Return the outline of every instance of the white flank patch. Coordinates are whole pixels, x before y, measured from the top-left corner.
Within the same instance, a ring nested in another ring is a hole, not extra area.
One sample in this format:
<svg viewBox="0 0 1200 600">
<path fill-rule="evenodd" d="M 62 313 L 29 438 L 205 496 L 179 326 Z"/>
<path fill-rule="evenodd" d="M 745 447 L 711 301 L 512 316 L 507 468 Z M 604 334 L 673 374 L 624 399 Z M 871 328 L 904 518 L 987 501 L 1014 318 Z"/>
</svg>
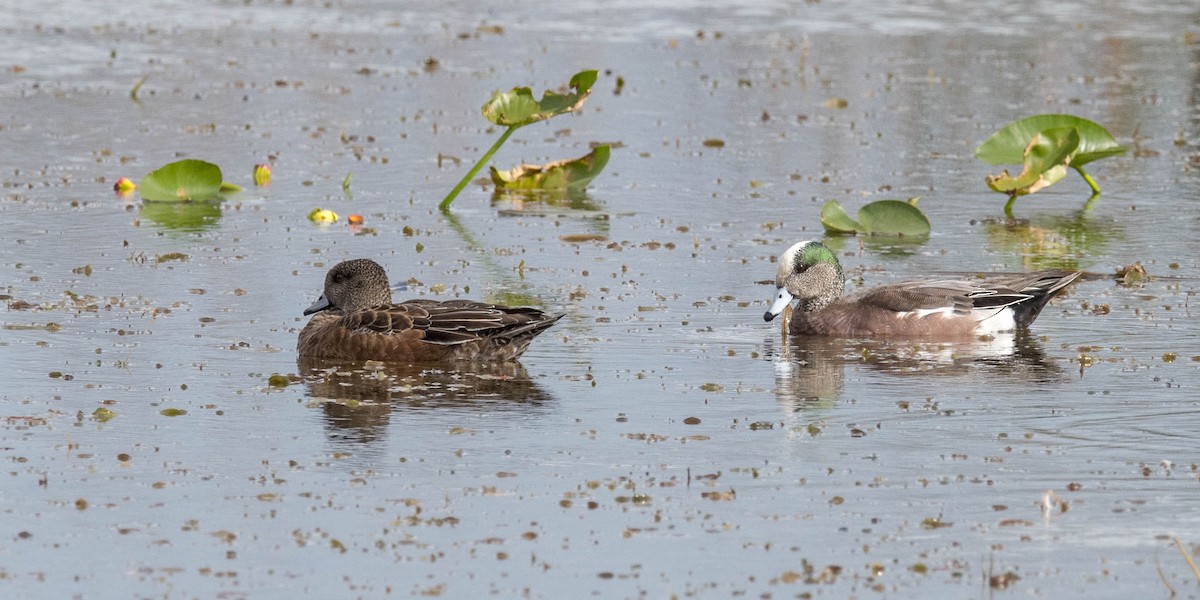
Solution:
<svg viewBox="0 0 1200 600">
<path fill-rule="evenodd" d="M 991 334 L 1011 331 L 1015 329 L 1016 325 L 1014 317 L 1014 311 L 1008 307 L 1002 307 L 998 309 L 976 309 L 971 312 L 978 320 L 975 332 L 981 334 Z"/>
<path fill-rule="evenodd" d="M 977 322 L 975 333 L 983 335 L 1011 331 L 1015 329 L 1016 325 L 1012 309 L 1007 307 L 998 307 L 994 308 L 972 309 L 972 316 Z M 944 318 L 950 318 L 954 316 L 953 307 L 942 307 L 933 309 L 921 309 L 912 311 L 898 312 L 897 316 L 906 318 L 907 317 L 923 318 L 932 316 Z"/>
</svg>

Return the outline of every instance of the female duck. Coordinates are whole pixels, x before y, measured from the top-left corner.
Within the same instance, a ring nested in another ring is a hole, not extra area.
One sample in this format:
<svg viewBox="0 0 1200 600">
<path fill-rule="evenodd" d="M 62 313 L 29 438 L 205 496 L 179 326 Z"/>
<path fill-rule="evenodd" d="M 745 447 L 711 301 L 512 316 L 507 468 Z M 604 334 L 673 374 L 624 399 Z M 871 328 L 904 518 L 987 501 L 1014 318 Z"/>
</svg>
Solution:
<svg viewBox="0 0 1200 600">
<path fill-rule="evenodd" d="M 323 295 L 304 311 L 304 315 L 315 315 L 299 334 L 297 349 L 301 357 L 359 360 L 399 361 L 414 363 L 461 360 L 507 361 L 517 359 L 536 336 L 554 324 L 563 315 L 550 315 L 533 308 L 514 308 L 465 300 L 438 301 L 419 299 L 393 304 L 385 270 L 371 259 L 356 259 L 337 264 L 326 275 Z"/>
<path fill-rule="evenodd" d="M 837 337 L 902 337 L 932 339 L 959 339 L 1028 327 L 1051 298 L 1080 276 L 1079 272 L 1048 270 L 989 282 L 960 280 L 924 281 L 883 285 L 844 297 L 844 275 L 836 256 L 827 246 L 815 241 L 804 241 L 791 246 L 779 257 L 776 281 L 777 295 L 763 318 L 769 322 L 795 301 L 797 305 L 792 315 L 789 330 L 795 334 Z"/>
</svg>

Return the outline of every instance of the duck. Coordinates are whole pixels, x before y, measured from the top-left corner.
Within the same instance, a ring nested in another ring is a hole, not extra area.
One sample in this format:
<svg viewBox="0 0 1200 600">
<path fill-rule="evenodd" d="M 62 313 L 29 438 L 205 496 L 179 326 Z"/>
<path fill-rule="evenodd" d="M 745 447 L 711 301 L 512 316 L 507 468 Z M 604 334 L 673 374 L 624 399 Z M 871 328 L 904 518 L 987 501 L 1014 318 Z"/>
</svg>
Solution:
<svg viewBox="0 0 1200 600">
<path fill-rule="evenodd" d="M 788 329 L 792 334 L 846 338 L 913 338 L 931 340 L 967 339 L 1026 329 L 1033 323 L 1047 303 L 1081 275 L 1079 271 L 1045 270 L 991 280 L 952 279 L 931 281 L 915 281 L 877 286 L 848 296 L 844 295 L 845 277 L 835 253 L 819 241 L 801 241 L 788 248 L 779 257 L 775 282 L 776 294 L 763 318 L 769 322 L 794 304 Z"/>
<path fill-rule="evenodd" d="M 416 299 L 394 304 L 385 269 L 371 259 L 355 259 L 337 263 L 325 275 L 323 294 L 302 313 L 312 317 L 299 333 L 296 351 L 301 358 L 317 358 L 418 363 L 464 361 L 514 361 L 523 354 L 534 338 L 556 323 L 564 314 L 552 315 L 535 308 L 511 307 L 468 300 L 439 301 L 427 299 Z"/>
</svg>

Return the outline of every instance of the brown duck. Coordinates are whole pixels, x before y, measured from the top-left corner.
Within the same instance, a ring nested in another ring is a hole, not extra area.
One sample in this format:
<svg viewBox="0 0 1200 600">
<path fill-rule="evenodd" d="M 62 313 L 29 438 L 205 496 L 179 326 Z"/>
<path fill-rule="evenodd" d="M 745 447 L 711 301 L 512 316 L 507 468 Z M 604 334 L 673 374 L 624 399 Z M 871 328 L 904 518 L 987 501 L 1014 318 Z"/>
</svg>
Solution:
<svg viewBox="0 0 1200 600">
<path fill-rule="evenodd" d="M 463 360 L 504 361 L 517 359 L 536 337 L 564 315 L 550 315 L 533 308 L 516 308 L 465 300 L 436 301 L 422 299 L 393 303 L 386 273 L 380 265 L 369 259 L 356 259 L 336 264 L 326 275 L 323 295 L 302 313 L 314 316 L 299 334 L 297 349 L 301 357 L 419 363 Z"/>
</svg>

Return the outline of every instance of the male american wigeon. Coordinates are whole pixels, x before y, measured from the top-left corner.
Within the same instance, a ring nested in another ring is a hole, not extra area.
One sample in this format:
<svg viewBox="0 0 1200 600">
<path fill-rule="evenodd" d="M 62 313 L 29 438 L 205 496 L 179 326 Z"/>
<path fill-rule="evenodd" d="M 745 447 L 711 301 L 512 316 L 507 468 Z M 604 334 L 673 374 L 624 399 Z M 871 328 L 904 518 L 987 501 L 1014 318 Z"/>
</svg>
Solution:
<svg viewBox="0 0 1200 600">
<path fill-rule="evenodd" d="M 770 321 L 796 301 L 788 331 L 795 334 L 840 337 L 904 337 L 930 339 L 956 339 L 997 333 L 1028 327 L 1051 298 L 1080 276 L 1080 272 L 1049 270 L 990 281 L 950 280 L 909 282 L 879 286 L 844 297 L 844 274 L 835 254 L 819 241 L 804 241 L 791 246 L 779 257 L 776 280 L 777 294 L 763 319 Z"/>
<path fill-rule="evenodd" d="M 554 324 L 562 315 L 550 315 L 533 308 L 516 308 L 464 300 L 437 301 L 422 299 L 393 303 L 386 273 L 380 265 L 369 259 L 356 259 L 336 264 L 326 275 L 323 295 L 303 313 L 314 316 L 299 334 L 297 350 L 302 357 L 389 361 L 415 363 L 462 360 L 503 361 L 517 359 L 536 336 Z"/>
</svg>

